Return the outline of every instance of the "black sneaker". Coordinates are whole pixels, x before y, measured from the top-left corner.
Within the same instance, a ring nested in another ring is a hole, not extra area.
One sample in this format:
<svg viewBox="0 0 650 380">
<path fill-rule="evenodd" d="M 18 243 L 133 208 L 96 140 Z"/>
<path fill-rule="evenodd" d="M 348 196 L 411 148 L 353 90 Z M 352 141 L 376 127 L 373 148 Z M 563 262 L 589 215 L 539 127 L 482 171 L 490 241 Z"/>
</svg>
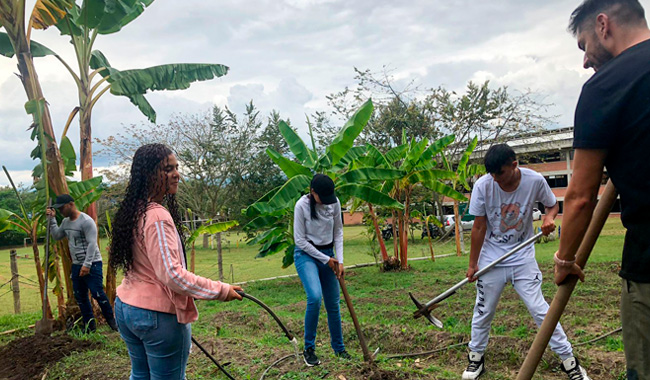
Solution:
<svg viewBox="0 0 650 380">
<path fill-rule="evenodd" d="M 313 366 L 320 365 L 321 363 L 315 353 L 315 349 L 313 347 L 307 349 L 303 351 L 303 358 L 307 366 L 311 367 Z"/>
<path fill-rule="evenodd" d="M 462 377 L 463 380 L 472 380 L 477 379 L 480 375 L 484 373 L 485 370 L 484 365 L 484 355 L 476 352 L 470 352 L 468 355 L 468 359 L 469 363 L 467 369 L 463 372 Z"/>
<path fill-rule="evenodd" d="M 347 360 L 351 360 L 352 358 L 350 354 L 345 350 L 343 350 L 343 351 L 335 353 L 335 357 L 336 356 L 343 359 Z"/>
<path fill-rule="evenodd" d="M 560 368 L 561 366 L 562 371 L 566 373 L 570 380 L 592 380 L 588 376 L 584 368 L 580 366 L 578 359 L 574 357 L 570 357 L 562 362 Z"/>
</svg>

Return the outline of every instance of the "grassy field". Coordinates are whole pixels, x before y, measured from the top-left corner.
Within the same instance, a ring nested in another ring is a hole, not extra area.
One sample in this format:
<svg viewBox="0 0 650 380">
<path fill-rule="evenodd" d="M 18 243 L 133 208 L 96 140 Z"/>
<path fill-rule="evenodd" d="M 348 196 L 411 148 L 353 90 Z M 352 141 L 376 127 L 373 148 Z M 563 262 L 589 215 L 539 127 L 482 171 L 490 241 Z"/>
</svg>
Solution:
<svg viewBox="0 0 650 380">
<path fill-rule="evenodd" d="M 266 379 L 458 379 L 466 363 L 466 347 L 460 347 L 432 355 L 403 360 L 387 359 L 388 354 L 427 351 L 469 340 L 470 324 L 475 291 L 471 286 L 464 287 L 435 312 L 446 326 L 441 330 L 411 317 L 414 308 L 406 292 L 411 291 L 422 300 L 428 300 L 462 279 L 467 266 L 467 256 L 441 258 L 435 262 L 425 260 L 412 262 L 410 271 L 381 273 L 376 266 L 347 271 L 346 282 L 371 351 L 380 348 L 376 368 L 364 365 L 352 321 L 343 302 L 342 311 L 345 343 L 355 360 L 351 362 L 338 360 L 331 354 L 324 311 L 321 315 L 316 348 L 324 365 L 308 369 L 292 360 L 286 361 L 270 372 Z M 292 352 L 292 347 L 271 318 L 255 304 L 246 300 L 242 302 L 223 303 L 212 301 L 199 302 L 200 319 L 193 326 L 194 336 L 222 362 L 231 362 L 227 369 L 238 379 L 258 378 L 267 366 L 277 359 Z M 587 282 L 578 285 L 562 323 L 572 343 L 584 342 L 620 326 L 618 311 L 620 281 L 617 275 L 624 232 L 618 219 L 612 219 L 607 224 L 596 246 L 587 270 Z M 512 288 L 506 287 L 492 326 L 492 335 L 486 356 L 487 374 L 481 379 L 512 379 L 535 335 L 535 324 Z M 125 346 L 117 335 L 103 329 L 82 339 L 93 342 L 94 346 L 47 365 L 47 379 L 123 379 L 128 377 L 129 361 Z M 304 292 L 297 277 L 245 285 L 245 290 L 271 306 L 301 342 L 305 302 Z M 294 273 L 294 268 L 280 269 L 280 256 L 254 260 L 255 249 L 237 242 L 238 235 L 231 234 L 224 255 L 226 281 L 231 281 L 231 263 L 235 282 Z M 613 335 L 595 343 L 574 348 L 575 352 L 594 380 L 623 378 L 624 360 L 620 335 Z M 373 261 L 362 227 L 345 227 L 346 265 Z M 542 290 L 549 301 L 557 289 L 551 282 L 552 256 L 557 247 L 556 241 L 537 245 L 537 257 L 545 278 Z M 188 379 L 225 379 L 196 347 L 191 354 L 188 369 Z M 38 318 L 39 313 L 26 313 L 19 316 L 11 316 L 11 295 L 0 297 L 0 330 L 24 326 Z M 549 350 L 540 365 L 535 379 L 565 379 L 565 375 L 558 370 L 559 360 Z M 215 278 L 215 251 L 198 250 L 197 255 L 197 273 Z M 419 240 L 410 247 L 410 257 L 428 256 L 428 246 Z M 8 277 L 8 252 L 2 250 L 0 257 L 0 280 Z M 20 267 L 25 276 L 34 271 L 32 260 L 21 259 Z M 436 247 L 436 254 L 454 253 L 454 247 L 448 243 Z M 16 335 L 0 337 L 0 346 L 17 337 L 31 335 L 29 330 Z M 32 307 L 37 309 L 37 299 Z"/>
</svg>

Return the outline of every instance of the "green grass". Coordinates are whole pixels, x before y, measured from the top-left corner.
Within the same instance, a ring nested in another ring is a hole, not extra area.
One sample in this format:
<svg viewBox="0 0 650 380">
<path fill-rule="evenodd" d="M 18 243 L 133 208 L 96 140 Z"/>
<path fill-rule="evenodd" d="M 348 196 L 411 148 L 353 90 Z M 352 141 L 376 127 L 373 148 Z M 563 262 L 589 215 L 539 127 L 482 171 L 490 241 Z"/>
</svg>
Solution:
<svg viewBox="0 0 650 380">
<path fill-rule="evenodd" d="M 468 340 L 475 292 L 472 286 L 463 287 L 434 311 L 445 324 L 444 330 L 439 330 L 420 319 L 412 319 L 414 308 L 406 293 L 411 290 L 422 302 L 432 298 L 462 279 L 467 267 L 467 255 L 441 258 L 433 262 L 426 260 L 412 262 L 409 271 L 381 273 L 377 267 L 360 268 L 347 271 L 346 282 L 370 349 L 381 348 L 375 371 L 383 371 L 405 379 L 457 379 L 466 363 L 466 347 L 452 349 L 435 355 L 405 360 L 388 360 L 385 354 L 431 350 Z M 254 303 L 246 300 L 240 302 L 201 301 L 197 303 L 201 317 L 192 326 L 194 336 L 222 362 L 231 362 L 227 369 L 238 379 L 257 378 L 271 362 L 291 352 L 292 348 L 274 321 Z M 623 237 L 619 219 L 612 219 L 607 224 L 595 248 L 586 271 L 587 281 L 577 286 L 568 308 L 561 321 L 572 343 L 584 342 L 620 326 L 618 311 L 620 281 L 617 274 Z M 510 379 L 519 367 L 535 335 L 536 327 L 512 287 L 508 285 L 500 301 L 492 327 L 492 336 L 487 354 L 488 368 L 483 380 Z M 356 360 L 344 363 L 333 356 L 329 344 L 325 312 L 321 313 L 316 349 L 323 362 L 323 366 L 307 369 L 291 360 L 280 365 L 267 379 L 290 379 L 337 378 L 341 375 L 348 379 L 368 379 L 370 371 L 361 364 L 362 355 L 350 316 L 342 300 L 343 329 L 346 346 Z M 47 379 L 127 378 L 129 369 L 128 354 L 118 335 L 110 333 L 104 328 L 99 334 L 100 348 L 69 356 L 51 368 Z M 302 343 L 305 296 L 298 278 L 248 283 L 244 289 L 270 306 Z M 281 256 L 254 260 L 256 249 L 237 242 L 238 237 L 234 232 L 226 240 L 224 258 L 226 281 L 230 281 L 230 265 L 233 265 L 235 282 L 294 273 L 294 268 L 280 269 Z M 620 335 L 614 335 L 595 343 L 575 348 L 575 353 L 588 368 L 594 380 L 620 378 L 624 364 Z M 362 227 L 345 227 L 346 265 L 372 261 Z M 557 241 L 536 245 L 538 261 L 544 275 L 543 292 L 549 301 L 557 289 L 552 282 L 552 256 L 558 245 Z M 193 349 L 188 366 L 188 379 L 225 379 L 198 349 Z M 559 359 L 547 351 L 535 379 L 564 379 L 565 375 L 558 372 Z M 214 278 L 216 255 L 213 250 L 197 250 L 197 273 Z M 41 315 L 37 312 L 18 316 L 5 315 L 0 318 L 2 330 L 32 323 Z M 410 257 L 428 256 L 427 242 L 418 240 L 409 247 Z M 436 246 L 437 255 L 455 252 L 453 244 Z M 12 300 L 9 296 L 0 299 L 1 310 L 5 313 Z M 4 276 L 8 255 L 0 255 L 0 275 Z M 23 263 L 26 272 L 31 268 Z M 391 252 L 392 240 L 388 245 Z"/>
</svg>

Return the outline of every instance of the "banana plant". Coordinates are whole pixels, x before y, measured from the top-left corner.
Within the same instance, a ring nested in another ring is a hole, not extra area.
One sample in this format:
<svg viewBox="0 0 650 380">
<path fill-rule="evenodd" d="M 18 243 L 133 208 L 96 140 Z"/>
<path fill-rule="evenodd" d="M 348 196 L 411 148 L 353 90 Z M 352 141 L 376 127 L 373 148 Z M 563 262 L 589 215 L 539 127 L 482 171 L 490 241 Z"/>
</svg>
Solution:
<svg viewBox="0 0 650 380">
<path fill-rule="evenodd" d="M 320 155 L 316 149 L 311 128 L 312 144 L 311 150 L 290 126 L 283 122 L 279 123 L 279 129 L 294 156 L 295 161 L 288 157 L 283 156 L 269 148 L 266 152 L 287 176 L 287 181 L 282 185 L 270 191 L 244 210 L 243 214 L 252 219 L 243 229 L 250 231 L 260 231 L 256 236 L 248 241 L 249 245 L 260 244 L 257 257 L 263 257 L 284 251 L 282 262 L 283 269 L 293 264 L 294 241 L 292 228 L 294 207 L 297 200 L 304 194 L 308 192 L 312 176 L 317 173 L 324 173 L 334 180 L 336 193 L 342 205 L 353 199 L 360 199 L 367 203 L 400 209 L 404 206 L 386 194 L 371 186 L 372 181 L 396 180 L 404 175 L 403 171 L 386 168 L 373 168 L 357 167 L 355 162 L 367 153 L 367 146 L 353 146 L 355 140 L 367 123 L 373 111 L 372 101 L 368 100 L 357 110 L 341 129 L 330 145 Z"/>
<path fill-rule="evenodd" d="M 404 133 L 402 139 L 402 144 L 388 151 L 385 156 L 389 163 L 396 166 L 405 173 L 403 177 L 397 180 L 385 183 L 382 191 L 391 194 L 394 199 L 404 204 L 404 209 L 393 211 L 393 228 L 397 230 L 395 235 L 394 244 L 395 255 L 399 260 L 402 269 L 407 269 L 408 251 L 408 231 L 410 220 L 411 195 L 416 186 L 423 186 L 438 194 L 458 200 L 466 200 L 464 195 L 445 183 L 455 177 L 455 173 L 449 170 L 437 169 L 440 165 L 436 159 L 455 139 L 455 135 L 448 135 L 430 143 L 426 138 L 419 141 L 412 139 L 408 141 Z"/>
<path fill-rule="evenodd" d="M 469 164 L 470 157 L 477 145 L 478 141 L 477 137 L 474 137 L 461 156 L 451 181 L 451 187 L 456 190 L 459 186 L 465 191 L 470 192 L 471 190 L 469 183 L 469 179 L 478 175 L 486 174 L 485 166 L 481 164 Z M 454 215 L 455 223 L 455 235 L 457 256 L 460 256 L 462 251 L 461 247 L 462 241 L 461 217 L 459 214 L 459 200 L 462 201 L 462 199 L 458 199 L 451 197 L 453 200 Z M 453 170 L 453 165 L 442 152 L 442 161 L 443 167 L 450 171 Z"/>
<path fill-rule="evenodd" d="M 220 64 L 166 64 L 142 69 L 120 70 L 112 67 L 104 55 L 93 47 L 98 35 L 106 35 L 118 32 L 144 12 L 145 8 L 152 4 L 154 0 L 84 0 L 79 4 L 73 0 L 38 0 L 29 21 L 28 36 L 32 29 L 46 29 L 54 25 L 63 35 L 68 36 L 76 57 L 76 72 L 60 55 L 41 45 L 31 41 L 32 47 L 40 56 L 52 55 L 59 60 L 72 77 L 77 87 L 79 104 L 71 111 L 63 131 L 64 137 L 75 116 L 79 115 L 80 133 L 80 168 L 82 180 L 92 179 L 92 136 L 91 119 L 92 109 L 100 98 L 108 91 L 114 95 L 125 96 L 153 123 L 156 119 L 156 112 L 144 96 L 149 91 L 187 89 L 192 82 L 208 80 L 225 75 L 229 68 Z M 10 39 L 0 35 L 0 53 L 7 56 L 13 55 L 12 45 L 7 43 Z M 96 221 L 96 211 L 94 205 L 86 211 Z"/>
</svg>

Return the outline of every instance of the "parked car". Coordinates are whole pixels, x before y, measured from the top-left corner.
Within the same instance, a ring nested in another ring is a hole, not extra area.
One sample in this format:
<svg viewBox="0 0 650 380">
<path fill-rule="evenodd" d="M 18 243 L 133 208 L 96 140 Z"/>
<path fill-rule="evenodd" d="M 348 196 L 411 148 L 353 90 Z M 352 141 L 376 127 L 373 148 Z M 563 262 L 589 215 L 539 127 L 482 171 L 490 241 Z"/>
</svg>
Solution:
<svg viewBox="0 0 650 380">
<path fill-rule="evenodd" d="M 448 229 L 455 229 L 455 219 L 454 215 L 444 215 L 443 218 L 442 222 L 446 232 Z M 472 229 L 473 227 L 474 222 L 473 220 L 469 221 L 465 221 L 461 220 L 460 226 L 463 231 L 468 231 Z"/>
<path fill-rule="evenodd" d="M 536 208 L 533 208 L 533 214 L 532 212 L 533 220 L 541 220 L 542 216 L 542 214 L 540 210 Z"/>
</svg>

